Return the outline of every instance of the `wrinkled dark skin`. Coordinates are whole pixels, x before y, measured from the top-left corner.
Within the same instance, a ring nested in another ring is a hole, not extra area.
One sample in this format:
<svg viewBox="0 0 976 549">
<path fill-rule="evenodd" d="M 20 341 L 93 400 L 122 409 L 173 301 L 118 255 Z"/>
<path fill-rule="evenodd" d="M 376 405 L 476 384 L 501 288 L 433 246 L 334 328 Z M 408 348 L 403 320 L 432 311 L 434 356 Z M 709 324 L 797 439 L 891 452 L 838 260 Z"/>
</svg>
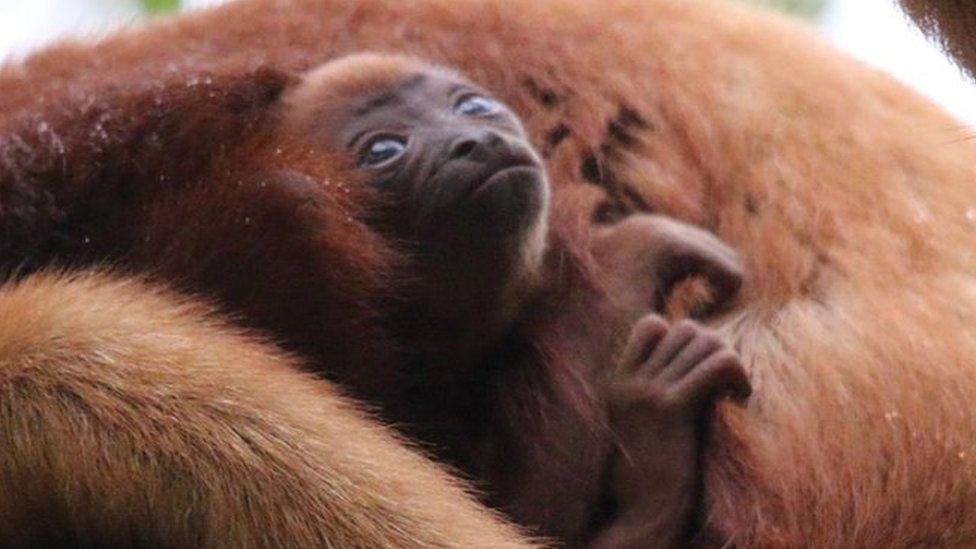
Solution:
<svg viewBox="0 0 976 549">
<path fill-rule="evenodd" d="M 391 322 L 418 380 L 393 401 L 380 403 L 387 415 L 477 479 L 484 480 L 490 502 L 517 520 L 570 545 L 601 547 L 669 547 L 686 541 L 700 497 L 699 447 L 705 422 L 715 400 L 728 394 L 744 399 L 750 386 L 738 358 L 714 333 L 689 320 L 672 326 L 654 313 L 677 281 L 696 274 L 709 280 L 720 305 L 731 301 L 742 282 L 737 254 L 709 233 L 660 216 L 636 215 L 594 232 L 592 254 L 605 272 L 606 292 L 576 300 L 540 291 L 545 282 L 542 257 L 549 190 L 544 168 L 515 114 L 480 89 L 451 73 L 401 58 L 402 70 L 383 85 L 347 94 L 319 120 L 290 120 L 314 141 L 346 151 L 383 198 L 368 221 L 410 251 L 413 282 Z M 537 343 L 550 341 L 568 353 L 575 380 L 592 401 L 574 399 L 565 375 L 537 353 Z M 301 104 L 317 95 L 297 93 L 284 103 L 295 112 L 314 112 Z M 327 88 L 338 84 L 313 72 L 301 86 Z M 595 329 L 580 329 L 596 310 L 608 318 Z M 620 355 L 620 335 L 632 330 Z"/>
</svg>

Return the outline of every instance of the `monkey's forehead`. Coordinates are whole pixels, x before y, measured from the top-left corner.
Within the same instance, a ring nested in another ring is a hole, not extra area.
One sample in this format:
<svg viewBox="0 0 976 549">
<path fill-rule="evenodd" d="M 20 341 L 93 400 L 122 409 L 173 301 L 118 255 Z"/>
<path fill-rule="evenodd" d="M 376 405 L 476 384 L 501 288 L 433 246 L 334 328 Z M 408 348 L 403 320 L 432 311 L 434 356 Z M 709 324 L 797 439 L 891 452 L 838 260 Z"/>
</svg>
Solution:
<svg viewBox="0 0 976 549">
<path fill-rule="evenodd" d="M 363 99 L 379 96 L 396 90 L 419 75 L 454 82 L 467 84 L 468 80 L 454 71 L 417 58 L 395 54 L 369 53 L 358 53 L 327 62 L 308 71 L 297 86 L 285 94 L 283 99 L 285 126 L 304 134 L 327 136 L 349 119 L 353 105 Z"/>
<path fill-rule="evenodd" d="M 453 81 L 468 82 L 465 78 L 454 71 L 417 58 L 399 54 L 359 53 L 330 61 L 313 69 L 306 74 L 300 87 L 317 91 L 323 99 L 329 98 L 334 100 L 349 99 L 389 91 L 420 74 Z"/>
</svg>

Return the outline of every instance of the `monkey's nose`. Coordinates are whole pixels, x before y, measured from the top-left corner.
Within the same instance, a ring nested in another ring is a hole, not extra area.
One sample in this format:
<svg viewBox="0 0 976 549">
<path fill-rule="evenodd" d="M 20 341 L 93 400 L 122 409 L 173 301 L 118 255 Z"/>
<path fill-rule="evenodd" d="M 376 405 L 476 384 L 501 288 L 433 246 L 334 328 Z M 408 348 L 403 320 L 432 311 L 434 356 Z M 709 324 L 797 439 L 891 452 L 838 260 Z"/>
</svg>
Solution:
<svg viewBox="0 0 976 549">
<path fill-rule="evenodd" d="M 498 134 L 492 131 L 483 131 L 478 133 L 473 132 L 465 134 L 455 139 L 450 148 L 449 158 L 453 160 L 469 157 L 489 152 L 500 148 L 505 140 Z"/>
<path fill-rule="evenodd" d="M 478 145 L 477 141 L 469 138 L 464 138 L 454 143 L 451 148 L 450 155 L 449 155 L 451 159 L 459 159 L 470 155 Z"/>
</svg>

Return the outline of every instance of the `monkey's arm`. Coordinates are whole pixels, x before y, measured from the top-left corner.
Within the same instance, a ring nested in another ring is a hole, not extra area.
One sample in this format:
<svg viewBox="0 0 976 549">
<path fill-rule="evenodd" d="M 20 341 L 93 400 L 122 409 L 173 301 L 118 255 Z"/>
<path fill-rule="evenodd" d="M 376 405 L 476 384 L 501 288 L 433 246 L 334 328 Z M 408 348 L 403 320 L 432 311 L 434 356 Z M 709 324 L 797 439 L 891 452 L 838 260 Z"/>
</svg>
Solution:
<svg viewBox="0 0 976 549">
<path fill-rule="evenodd" d="M 372 421 L 329 384 L 299 372 L 295 360 L 219 320 L 204 306 L 137 282 L 93 274 L 60 275 L 40 274 L 0 288 L 0 535 L 2 546 L 299 547 L 525 547 L 516 530 L 476 504 L 455 480 Z"/>
</svg>

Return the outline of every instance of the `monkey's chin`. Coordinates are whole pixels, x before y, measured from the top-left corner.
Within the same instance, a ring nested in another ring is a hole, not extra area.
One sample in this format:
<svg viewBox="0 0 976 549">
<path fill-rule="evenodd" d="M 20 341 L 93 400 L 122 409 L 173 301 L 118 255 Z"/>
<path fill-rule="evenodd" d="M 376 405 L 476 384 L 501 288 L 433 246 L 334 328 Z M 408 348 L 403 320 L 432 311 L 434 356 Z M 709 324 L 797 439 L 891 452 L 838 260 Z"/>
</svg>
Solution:
<svg viewBox="0 0 976 549">
<path fill-rule="evenodd" d="M 547 209 L 549 197 L 549 186 L 544 169 L 533 165 L 518 165 L 501 169 L 486 179 L 469 196 L 467 211 L 471 216 L 468 221 L 481 225 L 477 230 L 483 237 L 507 240 L 512 238 L 519 240 L 522 234 L 537 223 Z"/>
<path fill-rule="evenodd" d="M 476 262 L 485 261 L 497 263 L 501 258 L 506 260 L 518 255 L 528 235 L 537 227 L 546 215 L 550 193 L 545 171 L 534 165 L 521 164 L 497 170 L 489 176 L 465 181 L 452 181 L 457 194 L 437 203 L 437 210 L 428 229 L 423 230 L 419 239 L 455 254 L 464 253 Z"/>
</svg>

